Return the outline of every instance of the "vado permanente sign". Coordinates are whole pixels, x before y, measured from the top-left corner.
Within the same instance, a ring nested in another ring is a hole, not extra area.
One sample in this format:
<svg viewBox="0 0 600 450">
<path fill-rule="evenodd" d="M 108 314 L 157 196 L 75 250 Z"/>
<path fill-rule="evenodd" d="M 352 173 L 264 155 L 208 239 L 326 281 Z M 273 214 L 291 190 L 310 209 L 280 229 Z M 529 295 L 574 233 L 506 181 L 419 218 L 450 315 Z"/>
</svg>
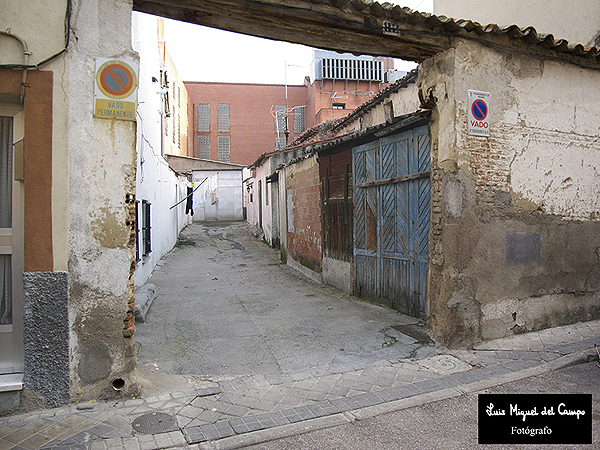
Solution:
<svg viewBox="0 0 600 450">
<path fill-rule="evenodd" d="M 138 78 L 138 64 L 133 61 L 125 61 L 117 59 L 105 58 L 96 58 L 94 117 L 101 118 L 134 121 L 136 120 L 136 113 Z"/>
<path fill-rule="evenodd" d="M 468 134 L 470 135 L 490 137 L 489 109 L 490 107 L 490 93 L 488 92 L 469 90 L 468 93 L 469 100 L 468 123 Z"/>
</svg>

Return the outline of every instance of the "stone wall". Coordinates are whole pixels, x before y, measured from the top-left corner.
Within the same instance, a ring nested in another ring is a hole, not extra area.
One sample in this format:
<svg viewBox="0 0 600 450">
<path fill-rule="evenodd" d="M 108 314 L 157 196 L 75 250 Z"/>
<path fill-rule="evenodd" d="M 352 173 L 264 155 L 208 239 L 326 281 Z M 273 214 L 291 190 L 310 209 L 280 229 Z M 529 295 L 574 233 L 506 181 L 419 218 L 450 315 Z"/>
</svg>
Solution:
<svg viewBox="0 0 600 450">
<path fill-rule="evenodd" d="M 420 70 L 419 90 L 424 103 L 434 108 L 431 121 L 432 149 L 432 208 L 430 240 L 429 307 L 430 326 L 439 342 L 452 346 L 469 346 L 479 341 L 600 317 L 600 298 L 596 273 L 600 268 L 599 174 L 596 169 L 600 163 L 599 131 L 593 114 L 600 100 L 600 78 L 596 71 L 516 52 L 499 51 L 472 42 L 457 40 L 455 47 L 423 63 Z M 467 135 L 468 89 L 491 92 L 490 138 Z"/>
</svg>

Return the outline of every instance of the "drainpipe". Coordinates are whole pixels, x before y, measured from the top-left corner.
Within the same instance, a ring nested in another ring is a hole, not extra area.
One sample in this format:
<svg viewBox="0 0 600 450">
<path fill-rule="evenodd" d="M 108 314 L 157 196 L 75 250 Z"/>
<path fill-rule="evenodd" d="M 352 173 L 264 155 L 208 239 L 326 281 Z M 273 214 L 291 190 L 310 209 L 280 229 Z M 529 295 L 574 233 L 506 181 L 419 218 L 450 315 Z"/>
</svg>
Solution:
<svg viewBox="0 0 600 450">
<path fill-rule="evenodd" d="M 24 99 L 25 93 L 27 72 L 27 68 L 29 60 L 29 55 L 30 57 L 32 53 L 28 49 L 27 43 L 23 39 L 12 33 L 10 29 L 5 30 L 7 31 L 0 31 L 0 35 L 4 35 L 16 39 L 20 44 L 23 49 L 24 60 L 22 78 L 21 85 L 20 100 L 22 104 Z"/>
</svg>

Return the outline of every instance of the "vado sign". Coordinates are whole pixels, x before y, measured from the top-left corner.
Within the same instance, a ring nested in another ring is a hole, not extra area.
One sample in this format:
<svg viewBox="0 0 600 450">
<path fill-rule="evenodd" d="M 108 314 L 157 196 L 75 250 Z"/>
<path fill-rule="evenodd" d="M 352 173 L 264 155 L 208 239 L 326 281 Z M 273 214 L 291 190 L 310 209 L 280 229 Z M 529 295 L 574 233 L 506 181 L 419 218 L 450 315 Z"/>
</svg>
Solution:
<svg viewBox="0 0 600 450">
<path fill-rule="evenodd" d="M 94 117 L 111 119 L 135 121 L 136 117 L 137 88 L 138 84 L 138 64 L 132 61 L 128 61 L 106 58 L 96 58 L 95 95 Z"/>
<path fill-rule="evenodd" d="M 489 112 L 490 104 L 490 93 L 471 90 L 468 91 L 469 101 L 468 124 L 468 135 L 484 136 L 489 137 L 490 135 Z"/>
</svg>

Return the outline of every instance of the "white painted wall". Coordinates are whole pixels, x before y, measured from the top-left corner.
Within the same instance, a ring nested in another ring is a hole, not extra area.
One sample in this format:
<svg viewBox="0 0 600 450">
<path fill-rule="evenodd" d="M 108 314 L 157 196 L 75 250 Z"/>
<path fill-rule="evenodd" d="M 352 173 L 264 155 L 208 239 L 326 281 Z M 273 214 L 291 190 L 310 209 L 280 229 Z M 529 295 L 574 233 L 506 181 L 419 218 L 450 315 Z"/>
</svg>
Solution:
<svg viewBox="0 0 600 450">
<path fill-rule="evenodd" d="M 195 191 L 193 197 L 194 221 L 216 221 L 243 220 L 242 170 L 236 170 L 214 171 L 203 170 L 193 171 L 192 177 Z"/>
<path fill-rule="evenodd" d="M 262 205 L 262 229 L 264 233 L 264 238 L 269 244 L 273 245 L 273 208 L 272 197 L 273 185 L 267 182 L 266 178 L 272 174 L 271 168 L 272 166 L 272 157 L 265 160 L 262 165 L 256 168 L 256 174 L 254 182 L 255 213 L 257 218 L 257 227 L 259 222 L 258 219 L 259 209 L 258 202 L 261 201 Z M 261 194 L 259 197 L 259 181 L 261 188 Z"/>
<path fill-rule="evenodd" d="M 161 97 L 159 93 L 160 83 L 152 81 L 152 76 L 159 80 L 161 65 L 158 42 L 157 18 L 143 13 L 133 12 L 132 19 L 132 46 L 140 55 L 140 64 L 137 121 L 137 154 L 136 201 L 148 200 L 151 204 L 151 238 L 152 250 L 150 254 L 138 261 L 134 277 L 136 287 L 144 284 L 158 261 L 173 248 L 177 241 L 179 231 L 189 223 L 191 215 L 185 215 L 185 202 L 171 208 L 186 196 L 189 183 L 185 177 L 179 176 L 170 168 L 161 151 L 161 118 L 162 108 Z"/>
<path fill-rule="evenodd" d="M 573 44 L 593 45 L 600 32 L 600 3 L 596 0 L 579 0 L 571 4 L 560 0 L 466 0 L 434 0 L 434 14 L 447 16 L 459 19 L 469 19 L 485 25 L 491 23 L 506 26 L 516 24 L 522 27 L 533 26 L 538 33 L 553 34 L 556 39 L 566 39 Z"/>
</svg>

